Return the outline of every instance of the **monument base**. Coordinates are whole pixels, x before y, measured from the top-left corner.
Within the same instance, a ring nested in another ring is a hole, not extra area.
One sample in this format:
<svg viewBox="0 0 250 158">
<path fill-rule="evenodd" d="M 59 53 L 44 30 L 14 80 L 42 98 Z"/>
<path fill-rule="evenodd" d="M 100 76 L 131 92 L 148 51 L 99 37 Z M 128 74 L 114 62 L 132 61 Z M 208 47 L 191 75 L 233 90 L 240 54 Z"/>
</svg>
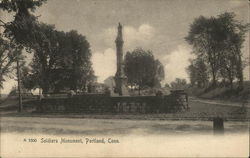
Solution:
<svg viewBox="0 0 250 158">
<path fill-rule="evenodd" d="M 120 96 L 129 96 L 128 88 L 126 86 L 127 82 L 127 78 L 125 77 L 115 77 L 115 88 L 114 92 L 118 94 Z"/>
</svg>

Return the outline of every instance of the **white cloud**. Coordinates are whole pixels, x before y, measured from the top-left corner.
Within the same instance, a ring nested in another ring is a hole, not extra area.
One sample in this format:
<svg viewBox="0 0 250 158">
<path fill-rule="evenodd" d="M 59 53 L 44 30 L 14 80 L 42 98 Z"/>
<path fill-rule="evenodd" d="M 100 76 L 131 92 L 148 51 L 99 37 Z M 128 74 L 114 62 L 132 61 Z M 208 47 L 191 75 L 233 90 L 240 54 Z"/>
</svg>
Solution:
<svg viewBox="0 0 250 158">
<path fill-rule="evenodd" d="M 125 45 L 125 49 L 130 50 L 131 50 L 137 47 L 147 47 L 148 44 L 151 43 L 155 33 L 155 29 L 151 26 L 147 24 L 141 24 L 137 30 L 136 28 L 129 26 L 125 26 L 124 29 L 124 41 L 126 42 Z"/>
<path fill-rule="evenodd" d="M 191 54 L 191 50 L 190 48 L 185 46 L 179 45 L 177 49 L 164 57 L 163 59 L 166 61 L 167 60 L 166 64 L 163 63 L 165 68 L 165 82 L 169 83 L 175 80 L 175 78 L 185 78 L 188 82 L 189 80 L 188 75 L 186 71 L 186 67 L 190 64 L 189 61 L 189 59 L 193 58 L 194 56 L 195 55 Z"/>
<path fill-rule="evenodd" d="M 92 58 L 93 68 L 95 72 L 95 75 L 99 76 L 98 77 L 98 82 L 103 82 L 106 78 L 110 76 L 114 76 L 116 71 L 116 58 L 115 43 L 115 39 L 117 35 L 117 28 L 114 27 L 106 29 L 99 36 L 100 41 L 103 41 L 107 48 L 103 51 L 98 51 L 94 53 L 93 54 Z M 136 28 L 135 28 L 131 26 L 124 26 L 123 30 L 124 48 L 124 56 L 126 51 L 134 49 L 141 46 L 142 47 L 147 45 L 153 37 L 155 32 L 154 28 L 151 26 L 147 24 L 143 24 Z"/>
<path fill-rule="evenodd" d="M 95 76 L 96 74 L 98 78 L 98 82 L 102 82 L 108 77 L 112 75 L 115 75 L 116 69 L 116 53 L 114 49 L 109 48 L 102 52 L 97 52 L 93 53 L 92 60 L 93 66 L 94 72 L 95 70 Z"/>
<path fill-rule="evenodd" d="M 138 30 L 139 34 L 140 34 L 146 38 L 152 38 L 155 32 L 154 28 L 151 26 L 147 24 L 144 24 L 140 26 Z"/>
</svg>

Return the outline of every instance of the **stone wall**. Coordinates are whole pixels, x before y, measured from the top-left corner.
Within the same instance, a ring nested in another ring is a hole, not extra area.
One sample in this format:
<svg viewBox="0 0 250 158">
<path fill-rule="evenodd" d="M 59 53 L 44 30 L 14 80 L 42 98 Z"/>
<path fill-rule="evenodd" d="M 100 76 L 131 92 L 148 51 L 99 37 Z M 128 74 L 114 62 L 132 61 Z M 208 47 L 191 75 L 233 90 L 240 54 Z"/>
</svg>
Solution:
<svg viewBox="0 0 250 158">
<path fill-rule="evenodd" d="M 103 113 L 107 112 L 116 113 L 164 113 L 175 112 L 189 109 L 188 108 L 187 99 L 186 95 L 178 95 L 174 94 L 166 96 L 134 96 L 136 97 L 127 96 L 111 97 L 107 95 L 103 94 L 86 94 L 82 95 L 75 95 L 70 97 L 60 98 L 43 98 L 43 99 L 32 103 L 37 105 L 37 112 L 57 112 L 70 113 L 74 112 L 91 113 Z"/>
</svg>

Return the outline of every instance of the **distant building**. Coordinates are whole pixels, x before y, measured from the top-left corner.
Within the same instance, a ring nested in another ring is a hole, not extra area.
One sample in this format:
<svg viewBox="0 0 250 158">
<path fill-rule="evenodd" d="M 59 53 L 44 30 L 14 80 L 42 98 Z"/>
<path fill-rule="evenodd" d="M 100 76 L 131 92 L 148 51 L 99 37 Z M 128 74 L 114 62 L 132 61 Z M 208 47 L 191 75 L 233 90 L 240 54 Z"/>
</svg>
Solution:
<svg viewBox="0 0 250 158">
<path fill-rule="evenodd" d="M 104 85 L 109 89 L 111 96 L 115 96 L 118 95 L 114 93 L 115 87 L 115 77 L 113 76 L 112 76 L 108 77 L 108 78 L 104 80 Z"/>
</svg>

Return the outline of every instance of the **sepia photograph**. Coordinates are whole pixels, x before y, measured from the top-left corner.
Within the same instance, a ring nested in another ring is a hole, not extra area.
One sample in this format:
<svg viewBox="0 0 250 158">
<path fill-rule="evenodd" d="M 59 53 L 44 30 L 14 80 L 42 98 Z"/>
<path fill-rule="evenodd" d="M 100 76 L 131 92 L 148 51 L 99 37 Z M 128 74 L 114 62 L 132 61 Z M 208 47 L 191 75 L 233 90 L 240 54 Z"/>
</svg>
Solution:
<svg viewBox="0 0 250 158">
<path fill-rule="evenodd" d="M 149 157 L 250 157 L 249 145 L 250 115 L 250 0 L 245 0 L 0 0 L 0 157 Z"/>
</svg>

